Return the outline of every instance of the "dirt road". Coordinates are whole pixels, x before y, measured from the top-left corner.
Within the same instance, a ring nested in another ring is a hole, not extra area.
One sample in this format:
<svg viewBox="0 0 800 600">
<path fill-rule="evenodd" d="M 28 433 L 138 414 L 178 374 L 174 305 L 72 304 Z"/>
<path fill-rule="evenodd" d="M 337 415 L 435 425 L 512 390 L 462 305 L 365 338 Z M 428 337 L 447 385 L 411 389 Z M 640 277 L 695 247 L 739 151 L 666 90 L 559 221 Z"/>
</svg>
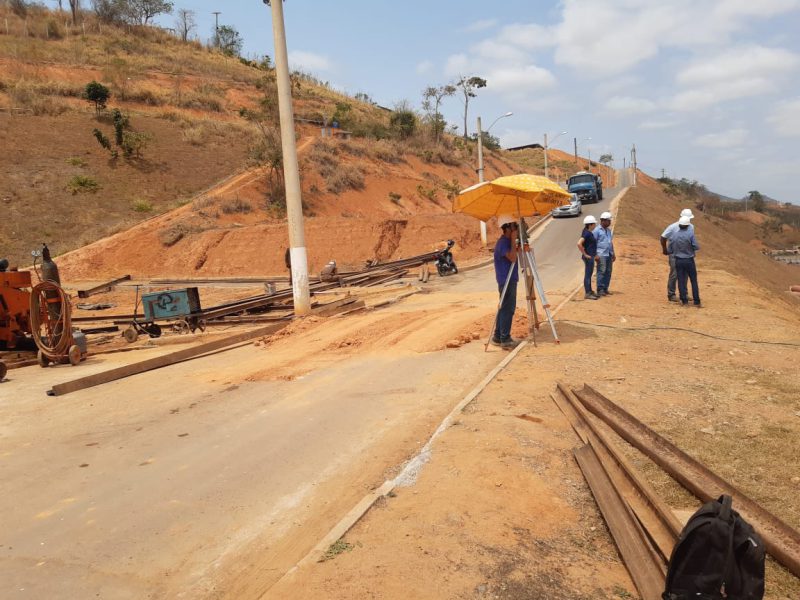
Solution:
<svg viewBox="0 0 800 600">
<path fill-rule="evenodd" d="M 308 551 L 365 492 L 379 485 L 421 446 L 451 407 L 505 355 L 499 350 L 485 352 L 480 341 L 445 350 L 449 339 L 487 333 L 497 297 L 490 266 L 430 283 L 427 291 L 384 309 L 341 319 L 309 319 L 260 347 L 248 346 L 55 399 L 44 394 L 53 383 L 75 378 L 78 368 L 20 369 L 1 388 L 0 478 L 4 481 L 0 525 L 4 533 L 0 555 L 0 574 L 10 598 L 86 597 L 96 594 L 105 599 L 180 597 L 256 598 Z M 581 228 L 573 221 L 549 224 L 541 235 L 537 255 L 553 303 L 565 296 L 576 279 L 578 259 L 563 263 Z M 92 359 L 79 369 L 82 376 L 132 359 L 124 354 Z"/>
</svg>

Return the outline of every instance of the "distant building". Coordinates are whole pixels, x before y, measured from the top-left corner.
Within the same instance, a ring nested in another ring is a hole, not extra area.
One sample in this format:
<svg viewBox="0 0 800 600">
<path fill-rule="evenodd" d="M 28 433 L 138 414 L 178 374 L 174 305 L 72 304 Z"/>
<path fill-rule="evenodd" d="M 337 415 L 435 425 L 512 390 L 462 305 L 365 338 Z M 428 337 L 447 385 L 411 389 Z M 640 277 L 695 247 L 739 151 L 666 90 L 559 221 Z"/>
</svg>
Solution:
<svg viewBox="0 0 800 600">
<path fill-rule="evenodd" d="M 536 143 L 529 144 L 515 147 L 506 148 L 507 151 L 517 151 L 527 149 L 543 149 L 542 144 Z"/>
</svg>

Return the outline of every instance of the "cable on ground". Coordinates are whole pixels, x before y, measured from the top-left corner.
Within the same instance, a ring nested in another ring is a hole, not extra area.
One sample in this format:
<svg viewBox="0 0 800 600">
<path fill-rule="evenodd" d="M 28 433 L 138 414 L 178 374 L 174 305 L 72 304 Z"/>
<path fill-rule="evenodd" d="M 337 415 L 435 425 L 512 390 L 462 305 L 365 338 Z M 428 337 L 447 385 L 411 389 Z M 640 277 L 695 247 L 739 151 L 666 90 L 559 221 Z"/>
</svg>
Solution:
<svg viewBox="0 0 800 600">
<path fill-rule="evenodd" d="M 595 323 L 566 319 L 557 319 L 557 322 L 579 324 L 594 327 L 614 329 L 629 331 L 649 331 L 653 330 L 660 331 L 677 331 L 691 333 L 705 337 L 723 341 L 769 345 L 773 345 L 793 347 L 800 347 L 800 342 L 785 342 L 761 340 L 753 340 L 723 337 L 696 330 L 685 328 L 669 326 L 658 326 L 628 327 Z"/>
</svg>

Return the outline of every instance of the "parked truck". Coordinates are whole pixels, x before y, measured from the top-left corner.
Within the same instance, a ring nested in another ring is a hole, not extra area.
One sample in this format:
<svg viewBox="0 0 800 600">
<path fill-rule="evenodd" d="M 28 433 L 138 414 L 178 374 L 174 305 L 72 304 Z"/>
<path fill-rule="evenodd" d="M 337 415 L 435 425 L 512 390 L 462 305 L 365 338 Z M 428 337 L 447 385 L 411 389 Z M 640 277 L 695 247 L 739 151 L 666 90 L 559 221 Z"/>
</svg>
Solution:
<svg viewBox="0 0 800 600">
<path fill-rule="evenodd" d="M 577 195 L 583 204 L 600 202 L 603 198 L 602 180 L 599 175 L 585 171 L 581 171 L 570 177 L 567 182 L 568 191 Z"/>
</svg>

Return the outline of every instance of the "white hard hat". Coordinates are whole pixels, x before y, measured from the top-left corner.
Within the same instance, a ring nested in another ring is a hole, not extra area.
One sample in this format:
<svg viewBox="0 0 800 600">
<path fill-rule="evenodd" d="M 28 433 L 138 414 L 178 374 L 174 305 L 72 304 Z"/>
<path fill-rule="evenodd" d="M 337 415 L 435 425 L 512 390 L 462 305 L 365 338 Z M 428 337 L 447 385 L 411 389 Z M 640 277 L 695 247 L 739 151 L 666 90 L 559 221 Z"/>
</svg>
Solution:
<svg viewBox="0 0 800 600">
<path fill-rule="evenodd" d="M 612 216 L 610 212 L 606 211 L 600 215 L 600 219 L 603 220 L 605 219 L 610 220 L 612 219 Z"/>
<path fill-rule="evenodd" d="M 499 215 L 498 218 L 498 226 L 502 227 L 504 224 L 515 222 L 515 218 L 513 216 L 507 215 Z"/>
<path fill-rule="evenodd" d="M 679 219 L 678 224 L 682 226 L 685 225 L 690 225 L 691 221 L 691 217 L 683 215 Z"/>
<path fill-rule="evenodd" d="M 693 213 L 692 213 L 691 209 L 686 208 L 681 211 L 680 216 L 681 217 L 688 217 L 689 219 L 693 219 L 694 217 Z"/>
<path fill-rule="evenodd" d="M 597 222 L 596 218 L 591 215 L 587 215 L 583 220 L 583 224 L 585 225 L 592 224 L 596 224 Z"/>
</svg>

